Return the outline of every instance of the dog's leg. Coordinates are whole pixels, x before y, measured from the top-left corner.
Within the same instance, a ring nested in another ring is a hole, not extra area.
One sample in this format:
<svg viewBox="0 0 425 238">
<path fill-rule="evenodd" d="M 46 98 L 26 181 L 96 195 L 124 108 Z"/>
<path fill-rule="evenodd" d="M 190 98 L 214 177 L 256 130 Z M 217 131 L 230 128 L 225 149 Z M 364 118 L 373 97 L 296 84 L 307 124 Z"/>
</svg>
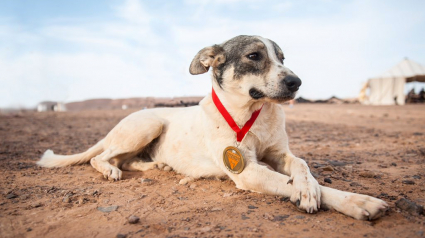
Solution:
<svg viewBox="0 0 425 238">
<path fill-rule="evenodd" d="M 277 170 L 281 173 L 289 175 L 292 181 L 293 187 L 293 192 L 291 196 L 291 201 L 296 203 L 301 208 L 305 209 L 305 206 L 302 206 L 303 202 L 303 198 L 299 204 L 296 199 L 306 193 L 314 187 L 318 191 L 316 192 L 317 202 L 319 202 L 318 207 L 322 206 L 327 208 L 331 208 L 354 218 L 364 220 L 368 219 L 371 220 L 382 216 L 385 212 L 388 206 L 385 202 L 379 199 L 364 195 L 346 192 L 318 185 L 317 182 L 311 174 L 309 169 L 305 161 L 290 154 L 287 154 L 278 164 Z"/>
<path fill-rule="evenodd" d="M 105 179 L 111 180 L 112 181 L 121 179 L 122 175 L 122 172 L 115 166 L 109 163 L 109 160 L 116 157 L 119 153 L 113 151 L 109 149 L 105 150 L 105 151 L 91 159 L 90 163 L 95 169 L 103 174 Z"/>
<path fill-rule="evenodd" d="M 266 167 L 253 162 L 248 164 L 241 174 L 228 174 L 231 179 L 236 183 L 237 188 L 247 190 L 268 194 L 288 197 L 292 197 L 294 193 L 298 193 L 300 190 L 294 182 L 297 177 L 293 179 L 288 176 L 271 170 Z M 319 188 L 321 196 L 321 203 L 323 207 L 331 208 L 351 217 L 358 219 L 369 219 L 369 220 L 378 218 L 384 214 L 387 208 L 387 204 L 383 201 L 369 196 L 345 192 L 319 185 Z M 299 204 L 306 204 L 309 206 L 302 208 L 309 212 L 317 210 L 317 203 L 303 202 L 302 199 L 313 200 L 315 195 L 317 199 L 318 192 L 315 194 L 307 189 L 308 190 L 301 190 L 300 200 Z"/>
<path fill-rule="evenodd" d="M 122 178 L 122 173 L 120 169 L 108 162 L 114 158 L 118 160 L 123 160 L 137 155 L 147 145 L 160 135 L 162 133 L 163 123 L 160 118 L 144 116 L 143 114 L 133 114 L 124 119 L 115 127 L 111 131 L 104 139 L 104 145 L 105 151 L 99 155 L 91 159 L 91 165 L 97 170 L 110 180 L 118 180 Z M 134 164 L 127 168 L 133 168 L 146 169 L 151 168 L 154 164 L 143 165 L 139 164 Z"/>
<path fill-rule="evenodd" d="M 164 168 L 164 164 L 160 162 L 146 162 L 142 161 L 138 158 L 134 158 L 136 159 L 131 159 L 124 162 L 122 165 L 121 169 L 128 171 L 145 171 L 150 170 L 156 168 L 160 168 L 160 169 Z"/>
<path fill-rule="evenodd" d="M 290 180 L 287 182 L 293 185 L 293 191 L 290 197 L 291 202 L 297 205 L 301 209 L 305 210 L 309 213 L 317 212 L 320 207 L 321 203 L 321 190 L 319 185 L 315 178 L 311 174 L 309 168 L 307 164 L 304 160 L 300 159 L 289 153 L 284 155 L 276 156 L 274 160 L 274 164 L 276 164 L 276 170 L 280 173 L 290 176 Z"/>
<path fill-rule="evenodd" d="M 370 196 L 342 191 L 334 189 L 328 187 L 320 186 L 322 193 L 322 204 L 324 207 L 334 209 L 344 214 L 360 220 L 372 220 L 383 216 L 388 209 L 387 203 L 379 199 Z"/>
</svg>

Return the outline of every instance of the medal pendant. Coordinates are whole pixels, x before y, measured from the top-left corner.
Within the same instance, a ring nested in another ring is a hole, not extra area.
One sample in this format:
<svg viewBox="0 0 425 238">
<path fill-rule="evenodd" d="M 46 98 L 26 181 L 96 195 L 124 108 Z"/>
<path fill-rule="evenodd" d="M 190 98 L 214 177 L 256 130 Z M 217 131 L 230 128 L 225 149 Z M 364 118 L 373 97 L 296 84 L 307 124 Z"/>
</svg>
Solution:
<svg viewBox="0 0 425 238">
<path fill-rule="evenodd" d="M 233 173 L 237 174 L 241 173 L 244 169 L 245 165 L 245 162 L 242 154 L 237 148 L 232 146 L 227 146 L 223 152 L 223 160 L 224 164 L 229 171 Z"/>
</svg>

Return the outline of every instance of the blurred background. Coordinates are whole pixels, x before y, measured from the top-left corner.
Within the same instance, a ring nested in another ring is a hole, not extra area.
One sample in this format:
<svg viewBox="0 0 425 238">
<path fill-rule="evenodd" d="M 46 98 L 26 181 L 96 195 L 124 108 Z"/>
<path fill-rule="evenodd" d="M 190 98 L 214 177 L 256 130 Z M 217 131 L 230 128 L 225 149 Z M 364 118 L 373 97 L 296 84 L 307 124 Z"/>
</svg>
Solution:
<svg viewBox="0 0 425 238">
<path fill-rule="evenodd" d="M 370 78 L 380 75 L 406 58 L 423 65 L 425 61 L 425 1 L 351 0 L 347 1 L 320 0 L 316 1 L 246 0 L 192 0 L 170 1 L 115 0 L 96 1 L 2 0 L 0 6 L 0 108 L 34 108 L 44 100 L 66 103 L 98 98 L 171 97 L 204 96 L 211 90 L 210 74 L 193 76 L 188 73 L 189 64 L 196 53 L 203 47 L 222 42 L 238 35 L 259 35 L 276 41 L 285 52 L 285 64 L 304 81 L 298 96 L 310 99 L 320 99 L 335 96 L 341 98 L 356 98 L 365 82 Z M 406 84 L 405 93 L 413 89 L 420 91 L 425 83 L 414 82 Z"/>
</svg>

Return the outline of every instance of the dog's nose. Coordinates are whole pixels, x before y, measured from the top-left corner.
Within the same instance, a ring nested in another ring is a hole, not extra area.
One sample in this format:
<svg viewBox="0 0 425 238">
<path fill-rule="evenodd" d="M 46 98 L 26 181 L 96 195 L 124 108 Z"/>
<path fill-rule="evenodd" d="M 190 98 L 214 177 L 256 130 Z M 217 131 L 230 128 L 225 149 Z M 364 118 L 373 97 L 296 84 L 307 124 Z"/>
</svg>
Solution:
<svg viewBox="0 0 425 238">
<path fill-rule="evenodd" d="M 286 86 L 289 91 L 294 92 L 298 90 L 302 83 L 300 79 L 296 76 L 292 75 L 288 75 L 284 77 L 284 82 Z"/>
</svg>

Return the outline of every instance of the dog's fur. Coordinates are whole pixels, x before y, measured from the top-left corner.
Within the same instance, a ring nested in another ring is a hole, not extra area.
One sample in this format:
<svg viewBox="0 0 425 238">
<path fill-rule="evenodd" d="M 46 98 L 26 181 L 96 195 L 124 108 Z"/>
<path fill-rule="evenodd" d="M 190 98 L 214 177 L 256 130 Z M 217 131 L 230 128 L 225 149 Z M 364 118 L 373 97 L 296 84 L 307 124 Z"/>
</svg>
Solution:
<svg viewBox="0 0 425 238">
<path fill-rule="evenodd" d="M 272 41 L 258 36 L 238 36 L 223 43 L 202 49 L 194 58 L 190 66 L 190 74 L 206 73 L 212 67 L 212 85 L 220 100 L 239 126 L 243 126 L 253 113 L 263 105 L 261 113 L 239 147 L 245 159 L 246 165 L 241 174 L 231 173 L 223 163 L 223 151 L 226 147 L 235 145 L 236 135 L 214 105 L 211 95 L 206 96 L 198 106 L 174 109 L 165 108 L 144 110 L 136 112 L 123 119 L 106 137 L 84 153 L 73 155 L 56 155 L 50 150 L 46 151 L 38 164 L 45 167 L 57 167 L 88 162 L 109 180 L 120 180 L 123 172 L 119 169 L 144 171 L 165 164 L 178 172 L 187 176 L 181 183 L 202 177 L 222 177 L 227 176 L 235 182 L 237 188 L 269 194 L 289 197 L 299 208 L 311 213 L 316 212 L 321 206 L 334 209 L 357 219 L 374 219 L 384 215 L 388 205 L 382 200 L 368 196 L 341 191 L 319 185 L 312 175 L 305 161 L 293 155 L 288 148 L 288 139 L 285 129 L 285 115 L 280 103 L 294 98 L 296 92 L 301 82 L 293 72 L 283 65 L 284 55 L 278 45 Z M 153 162 L 145 162 L 138 157 L 150 158 Z M 113 159 L 118 161 L 117 167 L 110 163 Z"/>
</svg>

